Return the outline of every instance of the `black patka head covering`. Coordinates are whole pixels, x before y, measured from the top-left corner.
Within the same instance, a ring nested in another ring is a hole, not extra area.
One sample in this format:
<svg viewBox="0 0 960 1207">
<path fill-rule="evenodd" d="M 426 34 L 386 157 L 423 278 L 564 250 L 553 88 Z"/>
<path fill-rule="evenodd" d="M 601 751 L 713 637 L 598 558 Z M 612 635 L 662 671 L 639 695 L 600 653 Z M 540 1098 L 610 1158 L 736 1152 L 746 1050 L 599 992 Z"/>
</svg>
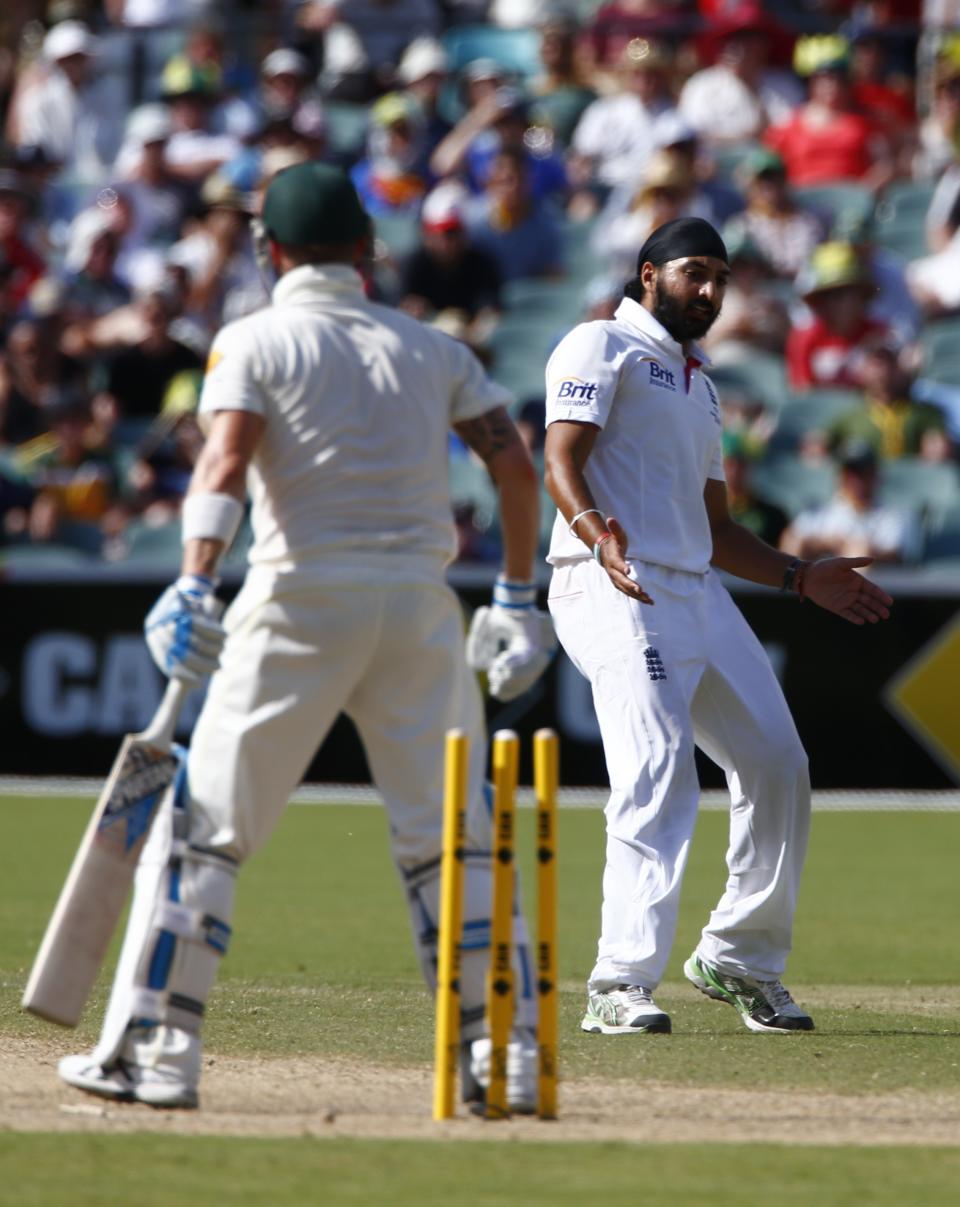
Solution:
<svg viewBox="0 0 960 1207">
<path fill-rule="evenodd" d="M 639 252 L 637 264 L 637 274 L 641 272 L 644 263 L 649 262 L 658 266 L 677 259 L 693 256 L 710 256 L 729 263 L 727 250 L 721 237 L 712 225 L 701 218 L 685 217 L 668 222 L 655 229 L 646 240 Z"/>
</svg>

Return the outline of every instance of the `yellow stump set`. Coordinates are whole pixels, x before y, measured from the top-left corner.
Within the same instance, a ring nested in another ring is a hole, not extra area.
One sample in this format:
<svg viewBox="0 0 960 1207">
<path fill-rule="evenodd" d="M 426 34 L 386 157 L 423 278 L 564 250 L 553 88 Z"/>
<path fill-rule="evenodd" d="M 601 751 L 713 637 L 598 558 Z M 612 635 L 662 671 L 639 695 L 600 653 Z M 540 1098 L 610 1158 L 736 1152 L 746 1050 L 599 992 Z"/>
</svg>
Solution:
<svg viewBox="0 0 960 1207">
<path fill-rule="evenodd" d="M 452 729 L 446 734 L 444 816 L 436 1008 L 434 1120 L 454 1117 L 456 1079 L 459 1056 L 459 981 L 469 748 L 465 733 Z M 493 739 L 493 888 L 491 908 L 491 955 L 486 994 L 487 1024 L 491 1043 L 489 1084 L 486 1096 L 486 1114 L 489 1119 L 509 1116 L 506 1093 L 507 1049 L 512 1024 L 514 995 L 512 953 L 514 898 L 515 803 L 520 743 L 515 732 L 497 731 Z M 538 1035 L 539 1061 L 538 1114 L 543 1120 L 556 1118 L 558 1003 L 556 976 L 556 803 L 558 783 L 558 738 L 555 732 L 545 728 L 534 735 L 534 785 L 536 801 L 537 911 L 536 951 L 539 1016 Z"/>
</svg>

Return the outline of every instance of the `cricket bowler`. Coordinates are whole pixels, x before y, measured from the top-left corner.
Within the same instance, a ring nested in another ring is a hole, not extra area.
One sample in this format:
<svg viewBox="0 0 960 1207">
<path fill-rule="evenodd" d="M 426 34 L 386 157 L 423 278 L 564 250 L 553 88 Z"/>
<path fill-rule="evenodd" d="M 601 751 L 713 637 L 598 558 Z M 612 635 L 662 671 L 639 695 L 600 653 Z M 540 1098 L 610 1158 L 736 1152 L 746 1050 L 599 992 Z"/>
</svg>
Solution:
<svg viewBox="0 0 960 1207">
<path fill-rule="evenodd" d="M 99 1043 L 92 1054 L 64 1057 L 58 1071 L 65 1082 L 96 1095 L 166 1107 L 193 1107 L 198 1103 L 203 1015 L 221 958 L 229 946 L 237 868 L 266 842 L 322 740 L 342 710 L 354 720 L 389 815 L 391 850 L 406 891 L 416 946 L 428 986 L 435 982 L 445 731 L 460 727 L 470 738 L 470 757 L 461 996 L 466 1097 L 482 1098 L 484 1035 L 484 977 L 489 957 L 490 823 L 484 784 L 485 740 L 482 699 L 465 657 L 461 607 L 444 579 L 455 546 L 448 481 L 448 436 L 451 426 L 486 464 L 499 493 L 504 565 L 475 637 L 494 694 L 509 700 L 530 687 L 549 662 L 553 638 L 548 617 L 536 610 L 532 568 L 537 543 L 538 485 L 530 458 L 506 410 L 510 396 L 488 380 L 467 347 L 405 315 L 367 299 L 355 267 L 365 252 L 371 225 L 347 176 L 339 169 L 312 161 L 280 172 L 268 187 L 260 220 L 276 281 L 270 306 L 224 327 L 214 340 L 199 408 L 208 434 L 183 507 L 183 572 L 146 617 L 147 644 L 166 675 L 194 681 L 214 672 L 182 774 L 163 804 L 137 871 L 130 918 Z M 530 951 L 522 919 L 516 918 L 517 1009 L 508 1058 L 508 1097 L 513 1110 L 535 1110 L 537 1059 Z M 214 596 L 219 560 L 239 528 L 248 494 L 254 539 L 244 586 L 220 623 Z"/>
<path fill-rule="evenodd" d="M 602 1034 L 670 1032 L 670 1017 L 653 1001 L 674 941 L 679 895 L 700 796 L 693 751 L 697 746 L 725 771 L 731 800 L 727 885 L 683 971 L 706 996 L 734 1005 L 751 1032 L 812 1031 L 813 1023 L 782 984 L 808 835 L 811 798 L 807 759 L 767 656 L 716 574 L 717 569 L 800 596 L 858 625 L 887 619 L 891 598 L 856 571 L 871 559 L 831 557 L 808 563 L 774 550 L 734 521 L 728 511 L 721 455 L 721 416 L 717 393 L 704 371 L 708 359 L 696 343 L 718 316 L 729 274 L 727 251 L 718 233 L 703 219 L 684 218 L 659 226 L 640 249 L 636 272 L 613 319 L 583 323 L 562 339 L 547 365 L 545 481 L 558 508 L 548 558 L 554 569 L 548 599 L 558 638 L 576 667 L 590 681 L 610 779 L 601 932 L 582 1030 Z"/>
</svg>

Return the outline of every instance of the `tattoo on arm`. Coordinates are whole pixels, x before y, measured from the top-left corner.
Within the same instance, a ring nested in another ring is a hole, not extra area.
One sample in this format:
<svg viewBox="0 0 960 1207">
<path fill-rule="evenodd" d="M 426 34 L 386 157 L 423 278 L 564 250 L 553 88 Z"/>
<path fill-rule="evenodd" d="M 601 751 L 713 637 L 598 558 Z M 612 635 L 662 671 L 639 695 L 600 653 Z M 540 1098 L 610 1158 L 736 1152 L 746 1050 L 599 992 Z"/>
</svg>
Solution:
<svg viewBox="0 0 960 1207">
<path fill-rule="evenodd" d="M 502 407 L 498 407 L 475 418 L 454 424 L 455 430 L 468 446 L 475 453 L 488 465 L 500 452 L 519 441 L 519 435 L 506 409 Z"/>
</svg>

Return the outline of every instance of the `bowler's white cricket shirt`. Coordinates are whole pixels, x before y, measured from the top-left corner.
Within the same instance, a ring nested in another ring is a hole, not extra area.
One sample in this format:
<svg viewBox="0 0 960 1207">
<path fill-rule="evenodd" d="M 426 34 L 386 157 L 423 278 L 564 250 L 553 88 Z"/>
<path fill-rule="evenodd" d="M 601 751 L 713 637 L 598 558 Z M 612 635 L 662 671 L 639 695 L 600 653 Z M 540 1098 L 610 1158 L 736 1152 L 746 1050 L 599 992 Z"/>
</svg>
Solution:
<svg viewBox="0 0 960 1207">
<path fill-rule="evenodd" d="M 420 581 L 440 577 L 455 548 L 448 480 L 448 436 L 450 425 L 510 403 L 510 395 L 488 379 L 467 347 L 403 314 L 367 300 L 358 274 L 347 265 L 301 266 L 285 274 L 273 289 L 272 306 L 223 327 L 214 341 L 200 403 L 201 416 L 220 410 L 254 411 L 265 418 L 265 428 L 248 473 L 254 539 L 250 557 L 252 570 L 332 581 Z"/>
<path fill-rule="evenodd" d="M 703 497 L 707 478 L 723 480 L 720 408 L 715 388 L 698 366 L 709 362 L 696 346 L 689 359 L 663 326 L 640 303 L 624 298 L 614 319 L 582 323 L 561 340 L 546 368 L 546 423 L 569 420 L 593 424 L 601 429 L 583 473 L 599 509 L 621 521 L 629 539 L 629 557 L 683 571 L 706 573 L 712 553 L 712 540 Z M 566 521 L 557 513 L 547 560 L 553 564 L 591 556 L 583 542 L 569 532 Z"/>
</svg>

